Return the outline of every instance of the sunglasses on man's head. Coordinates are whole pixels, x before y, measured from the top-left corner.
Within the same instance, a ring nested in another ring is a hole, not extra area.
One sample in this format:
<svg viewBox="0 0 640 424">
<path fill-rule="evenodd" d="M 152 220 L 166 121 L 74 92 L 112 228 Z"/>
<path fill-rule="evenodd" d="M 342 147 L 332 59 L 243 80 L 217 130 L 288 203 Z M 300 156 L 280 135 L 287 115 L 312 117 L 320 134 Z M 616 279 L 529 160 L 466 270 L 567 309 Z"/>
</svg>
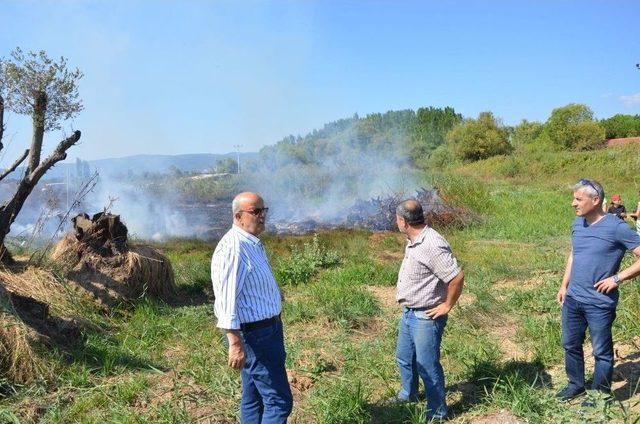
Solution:
<svg viewBox="0 0 640 424">
<path fill-rule="evenodd" d="M 238 212 L 244 212 L 249 213 L 255 216 L 258 216 L 264 214 L 265 216 L 268 212 L 269 208 L 268 207 L 265 207 L 261 208 L 257 208 L 250 210 L 241 210 Z"/>
<path fill-rule="evenodd" d="M 601 195 L 600 189 L 598 189 L 594 183 L 590 180 L 586 179 L 581 179 L 577 182 L 581 185 L 584 185 L 589 186 L 594 189 L 599 196 Z"/>
</svg>

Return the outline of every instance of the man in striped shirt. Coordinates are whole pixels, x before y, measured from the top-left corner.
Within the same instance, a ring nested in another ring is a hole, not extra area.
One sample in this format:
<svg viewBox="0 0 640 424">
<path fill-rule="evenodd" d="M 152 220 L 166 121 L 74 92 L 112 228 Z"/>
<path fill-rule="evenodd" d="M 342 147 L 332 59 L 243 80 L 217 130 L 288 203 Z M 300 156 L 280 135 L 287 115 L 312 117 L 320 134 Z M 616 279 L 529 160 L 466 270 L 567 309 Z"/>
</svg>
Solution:
<svg viewBox="0 0 640 424">
<path fill-rule="evenodd" d="M 423 380 L 427 401 L 426 413 L 428 420 L 445 418 L 448 413 L 445 398 L 445 383 L 443 370 L 440 361 L 440 346 L 449 311 L 453 308 L 462 291 L 464 277 L 447 241 L 433 229 L 426 226 L 422 206 L 415 200 L 406 200 L 396 208 L 396 222 L 399 229 L 408 239 L 404 258 L 399 272 L 397 286 L 397 302 L 404 307 L 404 312 L 399 324 L 396 359 L 400 371 L 401 389 L 393 401 L 415 401 L 418 397 L 418 378 Z"/>
<path fill-rule="evenodd" d="M 233 226 L 219 242 L 212 257 L 211 272 L 215 298 L 214 311 L 218 320 L 217 326 L 225 331 L 228 343 L 228 365 L 241 371 L 242 388 L 241 423 L 285 423 L 292 409 L 293 400 L 285 369 L 285 350 L 282 323 L 280 318 L 282 297 L 278 285 L 273 276 L 264 247 L 257 236 L 265 230 L 266 209 L 262 198 L 254 193 L 245 192 L 237 195 L 232 204 Z"/>
</svg>

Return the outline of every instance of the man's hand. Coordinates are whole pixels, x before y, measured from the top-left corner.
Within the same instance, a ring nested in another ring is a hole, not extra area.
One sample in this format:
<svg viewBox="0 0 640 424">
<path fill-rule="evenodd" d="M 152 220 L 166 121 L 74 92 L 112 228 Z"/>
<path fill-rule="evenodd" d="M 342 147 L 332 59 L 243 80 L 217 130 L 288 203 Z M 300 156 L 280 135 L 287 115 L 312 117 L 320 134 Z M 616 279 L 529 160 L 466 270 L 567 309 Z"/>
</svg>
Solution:
<svg viewBox="0 0 640 424">
<path fill-rule="evenodd" d="M 561 286 L 557 294 L 557 302 L 562 306 L 565 299 L 567 290 L 567 288 L 563 286 Z"/>
<path fill-rule="evenodd" d="M 433 308 L 426 311 L 426 315 L 433 319 L 435 319 L 441 316 L 447 315 L 451 309 L 452 308 L 445 303 L 442 303 L 437 306 Z"/>
<path fill-rule="evenodd" d="M 232 368 L 238 370 L 242 369 L 245 363 L 246 355 L 245 356 L 244 346 L 241 338 L 237 331 L 227 331 L 227 338 L 229 343 L 228 358 L 228 365 Z"/>
<path fill-rule="evenodd" d="M 614 277 L 608 277 L 596 283 L 594 286 L 598 292 L 607 294 L 611 292 L 619 287 L 619 283 L 616 283 L 613 278 Z"/>
</svg>

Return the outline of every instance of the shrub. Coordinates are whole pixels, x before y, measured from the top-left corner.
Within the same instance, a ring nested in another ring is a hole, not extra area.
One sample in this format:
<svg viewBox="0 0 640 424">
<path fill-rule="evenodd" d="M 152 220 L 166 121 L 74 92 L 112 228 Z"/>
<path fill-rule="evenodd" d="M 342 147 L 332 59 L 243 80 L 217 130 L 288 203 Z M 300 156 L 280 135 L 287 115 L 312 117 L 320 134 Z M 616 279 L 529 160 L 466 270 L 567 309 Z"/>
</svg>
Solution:
<svg viewBox="0 0 640 424">
<path fill-rule="evenodd" d="M 452 129 L 447 135 L 447 141 L 452 147 L 457 157 L 463 160 L 470 161 L 478 160 L 501 154 L 505 154 L 509 152 L 511 148 L 507 141 L 507 132 L 500 124 L 491 112 L 481 112 L 477 119 L 467 119 Z"/>
<path fill-rule="evenodd" d="M 522 146 L 530 144 L 534 142 L 539 136 L 542 132 L 544 128 L 544 124 L 537 122 L 530 122 L 524 119 L 518 125 L 514 127 L 511 140 L 511 144 L 516 148 Z"/>
<path fill-rule="evenodd" d="M 308 282 L 318 270 L 335 266 L 340 263 L 340 258 L 337 252 L 332 250 L 327 249 L 325 245 L 320 242 L 316 233 L 311 242 L 303 245 L 300 249 L 292 248 L 293 251 L 291 257 L 278 262 L 274 270 L 275 278 L 283 284 L 290 285 L 304 284 Z"/>
<path fill-rule="evenodd" d="M 427 161 L 427 169 L 442 169 L 447 168 L 451 166 L 456 163 L 456 159 L 454 151 L 451 148 L 451 146 L 445 145 L 441 145 L 434 150 L 429 157 Z"/>
<path fill-rule="evenodd" d="M 593 113 L 588 106 L 581 104 L 570 104 L 563 107 L 557 108 L 553 110 L 550 117 L 545 125 L 544 131 L 553 143 L 566 149 L 581 150 L 592 150 L 604 145 L 605 131 L 593 118 Z"/>
</svg>

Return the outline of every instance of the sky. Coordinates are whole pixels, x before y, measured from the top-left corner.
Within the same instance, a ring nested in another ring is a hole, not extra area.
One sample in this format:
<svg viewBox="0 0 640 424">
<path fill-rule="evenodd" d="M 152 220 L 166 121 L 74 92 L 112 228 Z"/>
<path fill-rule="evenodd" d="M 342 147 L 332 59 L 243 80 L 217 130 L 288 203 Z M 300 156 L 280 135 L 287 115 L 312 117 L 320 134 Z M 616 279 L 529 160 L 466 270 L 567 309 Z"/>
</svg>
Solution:
<svg viewBox="0 0 640 424">
<path fill-rule="evenodd" d="M 81 158 L 87 160 L 143 154 L 225 153 L 240 145 L 240 151 L 255 151 L 290 134 L 302 135 L 330 121 L 359 114 L 433 106 L 451 106 L 469 118 L 489 109 L 507 124 L 516 124 L 522 119 L 545 121 L 553 108 L 576 102 L 588 104 L 599 119 L 619 113 L 640 114 L 640 71 L 634 65 L 640 61 L 640 1 L 512 1 L 295 0 L 289 1 L 84 1 L 76 0 L 28 1 L 0 0 L 0 57 L 7 57 L 16 46 L 26 50 L 44 50 L 52 57 L 65 56 L 71 66 L 80 68 L 85 74 L 78 87 L 85 109 L 62 129 L 45 135 L 45 152 L 72 130 L 82 130 L 81 143 L 69 152 L 69 159 Z M 7 167 L 29 143 L 32 125 L 26 116 L 6 115 L 5 148 L 0 154 L 0 167 Z"/>
</svg>

